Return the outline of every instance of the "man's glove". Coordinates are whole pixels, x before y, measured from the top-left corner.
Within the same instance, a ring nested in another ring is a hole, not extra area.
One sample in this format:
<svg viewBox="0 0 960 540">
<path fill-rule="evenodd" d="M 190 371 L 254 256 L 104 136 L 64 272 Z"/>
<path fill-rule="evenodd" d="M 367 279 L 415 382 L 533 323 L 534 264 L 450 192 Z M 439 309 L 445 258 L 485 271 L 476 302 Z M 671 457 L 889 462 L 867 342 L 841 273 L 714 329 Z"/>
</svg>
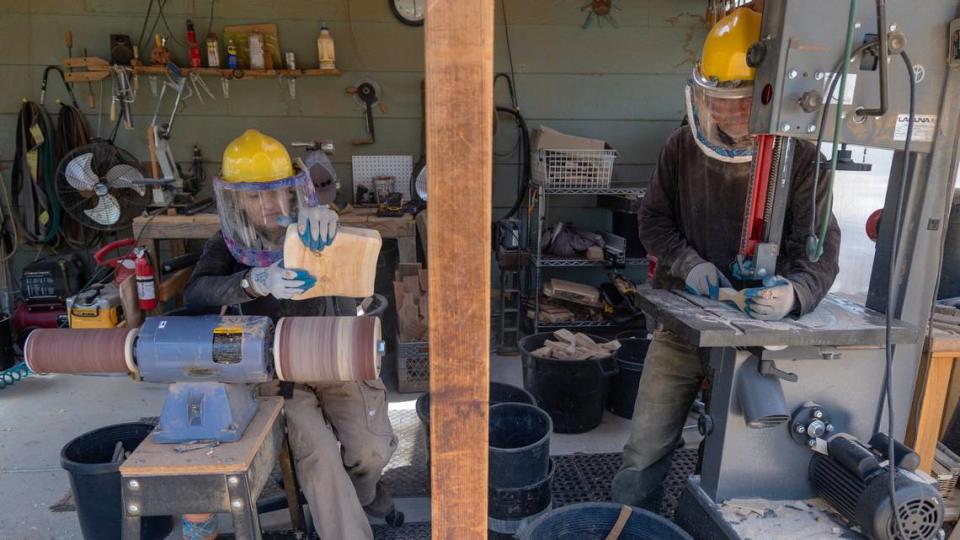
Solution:
<svg viewBox="0 0 960 540">
<path fill-rule="evenodd" d="M 780 320 L 793 311 L 796 301 L 794 287 L 790 281 L 780 276 L 763 279 L 763 287 L 744 289 L 743 294 L 746 300 L 746 307 L 745 312 L 752 317 L 759 320 Z"/>
<path fill-rule="evenodd" d="M 339 227 L 339 217 L 337 213 L 326 206 L 316 206 L 304 209 L 298 216 L 298 232 L 303 244 L 312 251 L 321 251 L 332 243 Z"/>
<path fill-rule="evenodd" d="M 692 268 L 685 278 L 685 284 L 686 288 L 690 293 L 709 297 L 713 299 L 717 299 L 720 286 L 727 287 L 732 287 L 730 281 L 718 270 L 716 266 L 709 262 L 702 262 Z"/>
<path fill-rule="evenodd" d="M 278 299 L 289 299 L 306 291 L 314 286 L 317 280 L 305 270 L 283 268 L 282 259 L 268 267 L 251 268 L 250 273 L 251 288 L 260 296 L 271 295 Z"/>
</svg>

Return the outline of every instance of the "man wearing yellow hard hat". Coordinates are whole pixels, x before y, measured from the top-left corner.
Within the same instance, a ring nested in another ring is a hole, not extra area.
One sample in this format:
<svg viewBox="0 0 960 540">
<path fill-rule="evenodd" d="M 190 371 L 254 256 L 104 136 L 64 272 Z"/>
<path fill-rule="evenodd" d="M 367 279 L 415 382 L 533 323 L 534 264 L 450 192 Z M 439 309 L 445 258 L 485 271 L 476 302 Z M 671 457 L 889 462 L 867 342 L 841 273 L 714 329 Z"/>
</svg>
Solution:
<svg viewBox="0 0 960 540">
<path fill-rule="evenodd" d="M 640 239 L 649 253 L 657 258 L 653 287 L 685 290 L 716 299 L 720 286 L 744 289 L 748 315 L 761 320 L 778 320 L 791 315 L 802 315 L 814 309 L 830 288 L 838 271 L 839 227 L 832 216 L 822 257 L 816 263 L 808 261 L 805 245 L 812 219 L 822 214 L 827 183 L 822 177 L 816 194 L 813 198 L 816 149 L 808 141 L 795 142 L 791 189 L 776 274 L 760 283 L 742 280 L 734 269 L 748 191 L 751 183 L 754 141 L 748 130 L 753 91 L 754 70 L 747 63 L 747 49 L 760 38 L 760 14 L 743 6 L 717 22 L 705 40 L 702 56 L 684 90 L 687 123 L 670 135 L 661 153 L 639 214 Z M 646 356 L 635 406 L 630 437 L 624 449 L 623 466 L 613 480 L 612 495 L 616 502 L 659 510 L 662 487 L 690 409 L 710 371 L 706 354 L 666 330 L 656 330 Z"/>
<path fill-rule="evenodd" d="M 296 222 L 302 242 L 313 251 L 320 251 L 333 242 L 339 225 L 337 214 L 325 205 L 319 205 L 311 176 L 304 170 L 295 170 L 285 147 L 278 141 L 251 128 L 229 144 L 223 154 L 221 175 L 214 179 L 214 190 L 222 229 L 208 241 L 185 291 L 186 305 L 191 308 L 234 306 L 244 315 L 264 315 L 276 319 L 293 316 L 357 315 L 355 299 L 322 297 L 294 302 L 291 298 L 312 287 L 317 279 L 303 270 L 283 267 L 283 246 L 286 227 Z M 366 513 L 383 518 L 393 507 L 392 499 L 380 482 L 381 474 L 398 443 L 388 419 L 385 387 L 379 380 L 356 382 L 336 382 L 319 385 L 294 385 L 284 405 L 289 438 L 302 488 L 318 533 L 325 539 L 373 539 Z M 205 516 L 186 516 L 184 523 L 184 538 L 210 538 L 213 519 Z M 260 392 L 277 393 L 277 384 Z"/>
</svg>

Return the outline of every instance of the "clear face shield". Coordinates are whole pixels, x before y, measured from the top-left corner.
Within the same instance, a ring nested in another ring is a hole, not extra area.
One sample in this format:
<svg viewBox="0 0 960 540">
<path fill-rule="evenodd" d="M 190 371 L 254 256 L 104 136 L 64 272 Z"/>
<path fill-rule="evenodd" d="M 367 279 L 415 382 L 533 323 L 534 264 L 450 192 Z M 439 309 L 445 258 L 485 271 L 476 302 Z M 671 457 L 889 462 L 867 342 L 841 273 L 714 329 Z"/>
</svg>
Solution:
<svg viewBox="0 0 960 540">
<path fill-rule="evenodd" d="M 214 188 L 223 236 L 230 251 L 238 261 L 249 266 L 259 267 L 268 266 L 282 258 L 286 224 L 295 223 L 301 209 L 317 205 L 315 190 L 308 174 L 299 170 L 295 176 L 270 182 L 227 182 L 218 177 L 214 179 Z"/>
<path fill-rule="evenodd" d="M 712 158 L 735 163 L 748 162 L 752 159 L 754 148 L 754 138 L 749 132 L 749 122 L 752 103 L 752 84 L 745 84 L 738 86 L 723 86 L 709 80 L 704 80 L 695 68 L 692 76 L 685 89 L 687 116 L 696 141 L 701 150 Z"/>
</svg>

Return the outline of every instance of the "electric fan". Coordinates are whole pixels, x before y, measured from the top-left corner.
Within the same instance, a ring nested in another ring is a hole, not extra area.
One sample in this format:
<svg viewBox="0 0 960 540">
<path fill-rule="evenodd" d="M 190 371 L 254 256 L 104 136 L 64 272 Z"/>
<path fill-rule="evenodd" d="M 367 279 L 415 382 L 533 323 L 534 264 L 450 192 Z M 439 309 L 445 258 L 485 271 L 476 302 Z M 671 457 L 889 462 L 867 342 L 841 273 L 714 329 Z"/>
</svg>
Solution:
<svg viewBox="0 0 960 540">
<path fill-rule="evenodd" d="M 150 202 L 144 177 L 139 168 L 139 162 L 128 152 L 107 141 L 96 141 L 70 151 L 59 163 L 57 173 L 57 190 L 63 210 L 83 226 L 98 230 L 113 231 L 128 227 L 134 218 L 139 215 Z"/>
</svg>

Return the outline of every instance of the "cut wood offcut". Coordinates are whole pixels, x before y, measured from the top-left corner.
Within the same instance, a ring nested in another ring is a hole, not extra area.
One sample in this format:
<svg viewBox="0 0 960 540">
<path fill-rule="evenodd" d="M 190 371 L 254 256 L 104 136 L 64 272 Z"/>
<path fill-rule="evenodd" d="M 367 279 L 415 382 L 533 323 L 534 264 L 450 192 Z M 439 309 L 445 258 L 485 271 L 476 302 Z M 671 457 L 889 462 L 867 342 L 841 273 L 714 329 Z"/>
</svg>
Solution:
<svg viewBox="0 0 960 540">
<path fill-rule="evenodd" d="M 573 333 L 564 328 L 553 333 L 553 337 L 558 341 L 546 340 L 544 346 L 534 351 L 533 356 L 563 360 L 579 360 L 598 359 L 608 357 L 621 347 L 620 343 L 616 340 L 596 344 L 588 335 L 581 333 Z"/>
<path fill-rule="evenodd" d="M 332 244 L 320 252 L 314 253 L 305 246 L 299 237 L 296 224 L 287 227 L 284 245 L 284 267 L 304 269 L 318 280 L 312 288 L 295 297 L 294 300 L 302 300 L 322 296 L 337 296 L 361 298 L 373 295 L 377 260 L 382 242 L 379 232 L 369 229 L 350 227 L 341 227 Z"/>
<path fill-rule="evenodd" d="M 401 342 L 427 341 L 429 329 L 428 324 L 428 315 L 427 270 L 422 269 L 420 263 L 401 263 L 395 274 L 394 288 L 398 318 L 398 328 Z"/>
</svg>

